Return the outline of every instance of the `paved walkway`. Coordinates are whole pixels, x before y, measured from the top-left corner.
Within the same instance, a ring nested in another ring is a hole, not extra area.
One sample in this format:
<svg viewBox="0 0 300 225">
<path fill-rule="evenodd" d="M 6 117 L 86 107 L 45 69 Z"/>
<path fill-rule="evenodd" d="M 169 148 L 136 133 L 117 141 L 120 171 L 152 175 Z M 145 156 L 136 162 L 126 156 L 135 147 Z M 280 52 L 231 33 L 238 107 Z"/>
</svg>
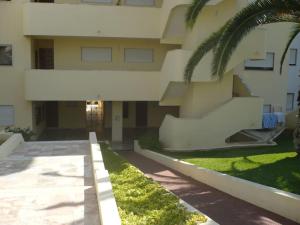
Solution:
<svg viewBox="0 0 300 225">
<path fill-rule="evenodd" d="M 233 197 L 225 193 L 219 191 L 202 183 L 196 181 L 188 177 L 158 163 L 152 160 L 146 158 L 133 152 L 124 151 L 119 153 L 129 161 L 136 166 L 148 176 L 157 181 L 166 188 L 217 222 L 222 225 L 271 225 L 280 224 L 287 225 L 298 224 L 275 214 Z"/>
<path fill-rule="evenodd" d="M 21 146 L 11 155 L 6 160 L 0 161 L 0 224 L 7 225 L 94 225 L 99 224 L 99 220 L 97 212 L 96 198 L 91 171 L 90 157 L 88 155 L 88 144 L 83 142 L 64 142 L 40 143 L 27 143 Z"/>
</svg>

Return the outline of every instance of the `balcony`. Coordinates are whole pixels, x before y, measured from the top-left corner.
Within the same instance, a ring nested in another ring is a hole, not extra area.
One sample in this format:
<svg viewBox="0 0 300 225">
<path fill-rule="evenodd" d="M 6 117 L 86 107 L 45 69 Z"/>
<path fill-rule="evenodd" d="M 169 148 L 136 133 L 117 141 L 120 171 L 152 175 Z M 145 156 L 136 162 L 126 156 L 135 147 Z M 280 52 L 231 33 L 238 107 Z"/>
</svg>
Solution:
<svg viewBox="0 0 300 225">
<path fill-rule="evenodd" d="M 181 97 L 185 94 L 186 86 L 184 82 L 184 73 L 185 67 L 187 63 L 193 52 L 189 50 L 181 50 L 177 50 L 169 51 L 167 55 L 163 64 L 162 70 L 162 74 L 160 84 L 160 99 L 162 103 L 168 105 L 173 104 L 177 105 L 181 104 Z M 247 36 L 241 43 L 237 49 L 232 56 L 227 67 L 227 71 L 225 72 L 229 72 L 245 61 L 243 60 L 249 58 L 256 59 L 264 59 L 266 50 L 265 45 L 266 33 L 265 29 L 258 28 Z M 192 82 L 206 82 L 215 81 L 212 77 L 211 71 L 212 53 L 206 55 L 195 69 L 194 74 L 192 78 Z"/>
<path fill-rule="evenodd" d="M 145 7 L 115 6 L 100 5 L 78 4 L 35 3 L 25 3 L 23 10 L 23 29 L 24 35 L 33 36 L 57 36 L 80 37 L 104 37 L 127 38 L 160 38 L 159 24 L 160 20 L 160 8 Z"/>
<path fill-rule="evenodd" d="M 161 42 L 163 43 L 174 44 L 182 44 L 182 42 L 186 33 L 185 16 L 188 6 L 189 5 L 191 4 L 192 0 L 164 0 L 163 3 L 161 11 L 160 32 Z M 224 0 L 212 0 L 207 3 L 207 5 L 216 5 Z"/>
<path fill-rule="evenodd" d="M 160 72 L 133 71 L 103 71 L 73 70 L 27 70 L 25 73 L 25 96 L 26 100 L 33 101 L 81 101 L 91 99 L 99 99 L 109 101 L 158 101 L 159 83 Z"/>
</svg>

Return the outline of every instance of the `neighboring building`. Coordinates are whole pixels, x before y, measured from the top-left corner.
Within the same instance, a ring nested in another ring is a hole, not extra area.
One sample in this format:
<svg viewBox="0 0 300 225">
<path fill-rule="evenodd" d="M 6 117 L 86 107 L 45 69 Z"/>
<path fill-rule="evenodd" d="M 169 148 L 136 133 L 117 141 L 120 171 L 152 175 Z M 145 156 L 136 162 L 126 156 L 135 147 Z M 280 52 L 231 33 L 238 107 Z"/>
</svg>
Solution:
<svg viewBox="0 0 300 225">
<path fill-rule="evenodd" d="M 112 141 L 123 141 L 123 128 L 159 128 L 161 140 L 167 148 L 175 149 L 191 149 L 221 147 L 228 145 L 224 140 L 242 130 L 261 128 L 263 104 L 277 110 L 285 111 L 287 87 L 287 77 L 286 64 L 282 75 L 279 74 L 279 60 L 287 39 L 289 26 L 284 24 L 267 26 L 257 29 L 246 38 L 231 59 L 223 81 L 217 81 L 210 76 L 211 54 L 205 57 L 197 68 L 191 84 L 187 85 L 183 78 L 183 71 L 187 61 L 199 43 L 222 25 L 229 18 L 248 3 L 244 0 L 213 0 L 204 10 L 193 30 L 187 30 L 184 21 L 186 10 L 191 0 L 122 0 L 117 6 L 115 0 L 51 0 L 44 1 L 13 0 L 0 2 L 0 126 L 12 125 L 20 127 L 30 127 L 39 134 L 46 128 L 82 128 L 89 127 L 93 129 L 112 128 Z"/>
<path fill-rule="evenodd" d="M 289 64 L 288 71 L 288 85 L 287 94 L 286 109 L 287 113 L 286 118 L 286 126 L 291 129 L 294 129 L 297 123 L 298 105 L 297 98 L 298 100 L 298 93 L 300 90 L 300 39 L 300 35 L 298 35 L 292 43 L 289 50 L 287 59 Z"/>
<path fill-rule="evenodd" d="M 297 108 L 298 101 L 297 103 L 298 96 L 298 92 L 300 89 L 300 35 L 298 35 L 292 43 L 289 50 L 288 55 L 289 64 L 288 71 L 288 85 L 287 100 L 286 111 L 289 112 L 295 111 L 298 107 Z"/>
</svg>

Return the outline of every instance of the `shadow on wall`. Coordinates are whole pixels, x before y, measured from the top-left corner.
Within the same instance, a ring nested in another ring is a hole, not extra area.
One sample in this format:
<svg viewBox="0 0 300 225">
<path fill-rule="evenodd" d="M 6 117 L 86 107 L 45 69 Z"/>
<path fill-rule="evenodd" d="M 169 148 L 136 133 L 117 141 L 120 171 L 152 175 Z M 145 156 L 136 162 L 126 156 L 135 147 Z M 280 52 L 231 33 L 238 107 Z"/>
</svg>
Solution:
<svg viewBox="0 0 300 225">
<path fill-rule="evenodd" d="M 292 131 L 287 130 L 282 133 L 278 138 L 274 140 L 278 144 L 277 146 L 255 147 L 240 148 L 222 149 L 211 150 L 207 151 L 201 150 L 202 151 L 182 152 L 163 152 L 167 155 L 185 160 L 185 159 L 196 158 L 214 158 L 219 157 L 224 158 L 245 157 L 259 155 L 279 153 L 291 153 L 296 151 L 293 145 L 292 136 Z"/>
</svg>

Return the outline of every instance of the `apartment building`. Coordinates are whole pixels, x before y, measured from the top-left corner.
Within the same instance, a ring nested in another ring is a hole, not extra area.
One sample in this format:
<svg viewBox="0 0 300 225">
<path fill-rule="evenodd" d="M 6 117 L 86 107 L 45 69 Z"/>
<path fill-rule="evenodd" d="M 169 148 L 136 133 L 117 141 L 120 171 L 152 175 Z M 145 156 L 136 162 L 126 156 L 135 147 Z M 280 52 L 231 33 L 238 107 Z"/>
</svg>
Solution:
<svg viewBox="0 0 300 225">
<path fill-rule="evenodd" d="M 299 57 L 300 51 L 300 35 L 298 35 L 292 43 L 289 50 L 289 56 L 288 54 L 289 59 L 288 74 L 288 86 L 286 112 L 291 112 L 297 110 L 298 106 L 297 108 L 298 103 L 297 101 L 298 97 L 298 93 L 300 89 L 300 55 Z"/>
<path fill-rule="evenodd" d="M 279 57 L 285 45 L 289 27 L 285 24 L 265 26 L 255 30 L 243 42 L 230 61 L 225 77 L 221 81 L 213 79 L 210 72 L 211 54 L 206 56 L 197 67 L 191 84 L 186 84 L 182 76 L 187 61 L 198 44 L 224 23 L 229 18 L 249 2 L 245 0 L 214 0 L 205 8 L 193 30 L 186 29 L 184 17 L 191 0 L 36 0 L 13 0 L 0 2 L 0 126 L 30 127 L 38 134 L 48 128 L 67 128 L 71 129 L 86 128 L 97 129 L 110 128 L 112 141 L 123 141 L 124 128 L 158 128 L 161 142 L 168 148 L 175 150 L 222 147 L 227 146 L 226 139 L 242 130 L 261 128 L 263 109 L 269 106 L 285 112 L 287 87 L 287 62 L 281 76 L 279 72 Z"/>
</svg>

